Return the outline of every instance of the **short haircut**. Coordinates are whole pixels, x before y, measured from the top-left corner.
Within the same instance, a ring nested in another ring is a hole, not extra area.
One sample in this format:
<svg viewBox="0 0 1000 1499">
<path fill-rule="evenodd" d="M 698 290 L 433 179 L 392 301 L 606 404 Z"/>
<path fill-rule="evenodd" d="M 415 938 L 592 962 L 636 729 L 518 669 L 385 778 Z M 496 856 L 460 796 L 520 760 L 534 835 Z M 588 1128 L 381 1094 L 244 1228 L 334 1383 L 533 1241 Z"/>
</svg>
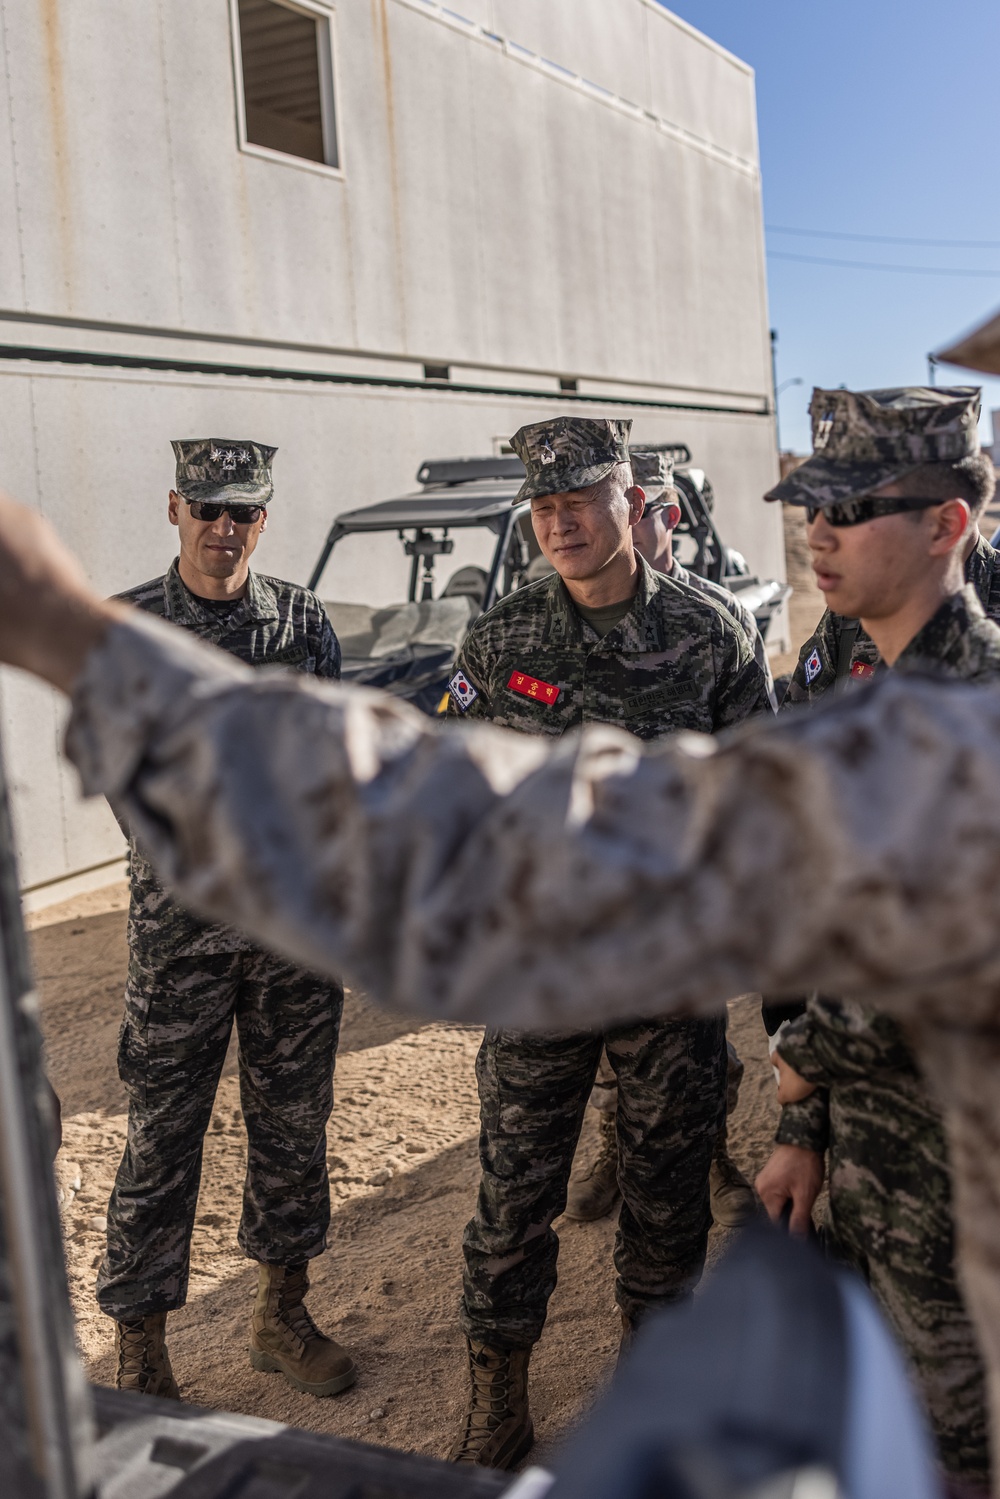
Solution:
<svg viewBox="0 0 1000 1499">
<path fill-rule="evenodd" d="M 951 463 L 941 462 L 923 464 L 911 470 L 896 481 L 909 497 L 943 501 L 959 497 L 967 502 L 974 518 L 978 516 L 993 497 L 996 487 L 996 473 L 989 457 L 982 452 Z"/>
</svg>

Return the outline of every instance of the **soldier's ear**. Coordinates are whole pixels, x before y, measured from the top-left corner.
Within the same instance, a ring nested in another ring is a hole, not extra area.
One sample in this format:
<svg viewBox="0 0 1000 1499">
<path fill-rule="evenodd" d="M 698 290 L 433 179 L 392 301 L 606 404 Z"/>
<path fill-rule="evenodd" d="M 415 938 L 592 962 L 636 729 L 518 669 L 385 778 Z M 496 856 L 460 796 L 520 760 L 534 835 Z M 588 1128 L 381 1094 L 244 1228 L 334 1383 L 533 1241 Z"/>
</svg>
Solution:
<svg viewBox="0 0 1000 1499">
<path fill-rule="evenodd" d="M 179 525 L 179 508 L 181 501 L 177 493 L 172 489 L 169 494 L 168 505 L 168 518 L 171 524 L 175 526 Z"/>
<path fill-rule="evenodd" d="M 625 497 L 629 505 L 629 516 L 630 524 L 635 525 L 641 520 L 645 505 L 645 491 L 638 485 L 633 485 L 625 491 Z"/>
</svg>

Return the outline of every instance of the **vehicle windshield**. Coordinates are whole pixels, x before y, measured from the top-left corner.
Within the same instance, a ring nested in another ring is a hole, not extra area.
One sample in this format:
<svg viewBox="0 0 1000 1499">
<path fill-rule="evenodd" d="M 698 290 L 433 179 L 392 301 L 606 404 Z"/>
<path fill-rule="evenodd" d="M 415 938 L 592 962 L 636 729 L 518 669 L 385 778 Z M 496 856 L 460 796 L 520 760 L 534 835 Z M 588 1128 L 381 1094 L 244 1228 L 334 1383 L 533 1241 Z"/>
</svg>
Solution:
<svg viewBox="0 0 1000 1499">
<path fill-rule="evenodd" d="M 485 526 L 444 529 L 437 527 L 407 531 L 401 539 L 397 531 L 358 532 L 338 539 L 317 587 L 340 641 L 345 658 L 376 660 L 402 652 L 446 645 L 456 652 L 471 623 L 481 609 L 498 542 L 497 534 Z"/>
</svg>

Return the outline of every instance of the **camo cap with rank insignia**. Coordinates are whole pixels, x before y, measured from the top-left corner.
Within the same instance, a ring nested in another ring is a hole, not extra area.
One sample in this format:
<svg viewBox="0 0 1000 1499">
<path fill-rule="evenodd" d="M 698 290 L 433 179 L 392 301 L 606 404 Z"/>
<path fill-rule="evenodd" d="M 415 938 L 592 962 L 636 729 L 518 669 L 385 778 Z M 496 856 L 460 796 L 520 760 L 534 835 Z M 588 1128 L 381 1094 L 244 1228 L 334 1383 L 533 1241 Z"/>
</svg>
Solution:
<svg viewBox="0 0 1000 1499">
<path fill-rule="evenodd" d="M 620 464 L 629 462 L 628 438 L 632 423 L 630 419 L 596 419 L 577 417 L 556 417 L 551 420 L 524 426 L 511 439 L 511 445 L 523 462 L 526 470 L 526 479 L 514 500 L 515 504 L 532 499 L 586 488 L 598 482 Z"/>
<path fill-rule="evenodd" d="M 666 453 L 630 446 L 629 451 L 634 483 L 643 488 L 646 493 L 647 505 L 659 504 L 667 488 L 673 491 L 673 459 Z"/>
<path fill-rule="evenodd" d="M 172 440 L 176 463 L 175 491 L 185 500 L 210 501 L 228 500 L 235 503 L 266 505 L 273 495 L 271 464 L 277 448 L 247 440 L 217 439 Z"/>
<path fill-rule="evenodd" d="M 899 480 L 916 467 L 930 463 L 953 463 L 980 452 L 978 429 L 981 391 L 976 387 L 911 387 L 854 392 L 844 389 L 814 390 L 810 406 L 814 454 L 767 493 L 764 498 L 802 506 L 820 507 L 839 504 Z"/>
</svg>

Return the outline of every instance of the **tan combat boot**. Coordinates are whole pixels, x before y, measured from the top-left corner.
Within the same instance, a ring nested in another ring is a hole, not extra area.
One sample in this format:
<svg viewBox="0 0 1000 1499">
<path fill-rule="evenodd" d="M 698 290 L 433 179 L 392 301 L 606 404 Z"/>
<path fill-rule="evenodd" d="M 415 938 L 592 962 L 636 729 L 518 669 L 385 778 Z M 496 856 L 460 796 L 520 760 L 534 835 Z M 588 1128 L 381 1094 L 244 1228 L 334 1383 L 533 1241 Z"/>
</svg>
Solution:
<svg viewBox="0 0 1000 1499">
<path fill-rule="evenodd" d="M 609 1214 L 620 1196 L 618 1180 L 618 1151 L 615 1114 L 600 1112 L 600 1142 L 596 1155 L 589 1166 L 575 1167 L 569 1183 L 565 1216 L 576 1221 L 595 1221 Z"/>
<path fill-rule="evenodd" d="M 733 1228 L 743 1226 L 756 1215 L 756 1201 L 753 1189 L 734 1162 L 728 1152 L 727 1133 L 724 1127 L 719 1136 L 710 1170 L 710 1196 L 712 1217 L 717 1226 Z"/>
<path fill-rule="evenodd" d="M 528 1453 L 534 1443 L 534 1433 L 527 1400 L 527 1375 L 531 1349 L 501 1350 L 468 1340 L 471 1395 L 461 1434 L 449 1452 L 449 1461 L 509 1470 Z"/>
<path fill-rule="evenodd" d="M 259 1372 L 280 1372 L 294 1389 L 317 1396 L 329 1396 L 345 1390 L 356 1381 L 357 1368 L 347 1350 L 317 1329 L 304 1305 L 304 1299 L 309 1284 L 306 1266 L 294 1270 L 286 1266 L 259 1264 L 258 1288 L 253 1313 L 249 1350 L 251 1363 Z"/>
<path fill-rule="evenodd" d="M 173 1374 L 165 1342 L 166 1313 L 158 1313 L 137 1320 L 116 1322 L 116 1348 L 117 1360 L 115 1384 L 119 1389 L 176 1400 L 180 1399 L 179 1389 Z"/>
</svg>

